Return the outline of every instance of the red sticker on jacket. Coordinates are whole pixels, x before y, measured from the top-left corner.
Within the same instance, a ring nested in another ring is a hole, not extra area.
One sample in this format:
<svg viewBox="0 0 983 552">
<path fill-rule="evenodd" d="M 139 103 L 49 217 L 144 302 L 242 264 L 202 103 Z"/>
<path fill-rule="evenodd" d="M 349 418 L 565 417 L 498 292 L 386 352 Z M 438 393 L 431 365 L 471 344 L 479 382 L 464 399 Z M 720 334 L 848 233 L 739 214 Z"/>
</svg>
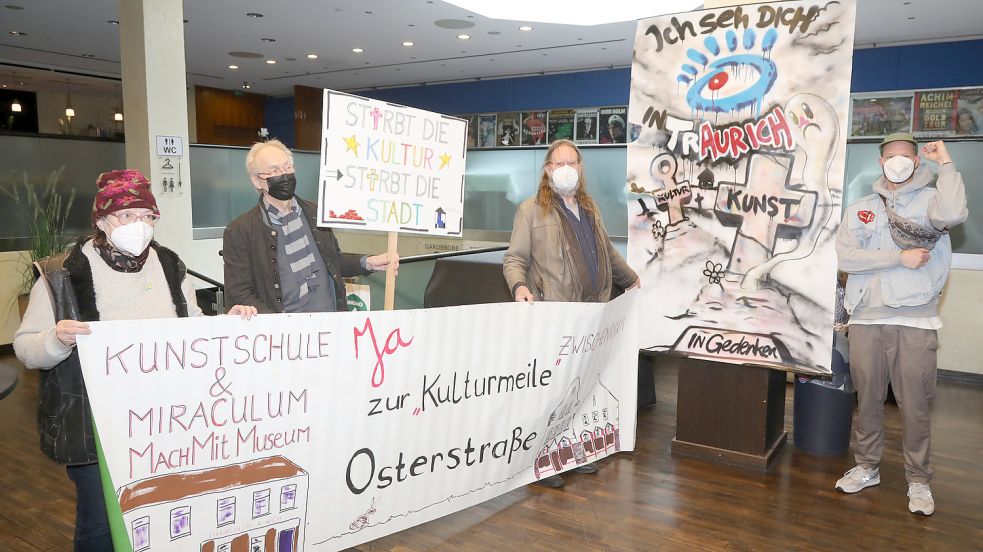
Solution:
<svg viewBox="0 0 983 552">
<path fill-rule="evenodd" d="M 858 211 L 858 217 L 863 223 L 867 224 L 873 221 L 876 215 L 871 211 L 868 210 Z"/>
</svg>

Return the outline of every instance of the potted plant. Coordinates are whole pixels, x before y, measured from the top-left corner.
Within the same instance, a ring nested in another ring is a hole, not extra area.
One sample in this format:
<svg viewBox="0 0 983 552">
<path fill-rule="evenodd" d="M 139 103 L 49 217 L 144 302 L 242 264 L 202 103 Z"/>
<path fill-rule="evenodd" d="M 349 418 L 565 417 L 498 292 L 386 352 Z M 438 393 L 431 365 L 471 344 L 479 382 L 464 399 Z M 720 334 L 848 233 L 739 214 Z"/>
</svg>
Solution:
<svg viewBox="0 0 983 552">
<path fill-rule="evenodd" d="M 28 250 L 30 258 L 21 271 L 21 294 L 17 297 L 22 318 L 25 310 L 31 287 L 34 283 L 33 262 L 63 251 L 71 241 L 65 235 L 65 228 L 70 210 L 75 198 L 75 189 L 66 195 L 59 191 L 57 187 L 65 168 L 63 167 L 50 174 L 44 184 L 35 184 L 31 183 L 25 170 L 21 183 L 15 178 L 8 184 L 0 184 L 0 193 L 19 207 L 19 215 L 26 221 L 30 246 Z"/>
</svg>

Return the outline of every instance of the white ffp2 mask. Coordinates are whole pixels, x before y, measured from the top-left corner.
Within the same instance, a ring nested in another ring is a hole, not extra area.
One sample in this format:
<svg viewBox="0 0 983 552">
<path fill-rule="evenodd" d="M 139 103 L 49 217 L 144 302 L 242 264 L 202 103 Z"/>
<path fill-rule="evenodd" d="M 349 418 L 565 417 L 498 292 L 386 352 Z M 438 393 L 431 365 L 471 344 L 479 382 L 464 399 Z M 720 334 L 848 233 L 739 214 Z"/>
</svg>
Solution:
<svg viewBox="0 0 983 552">
<path fill-rule="evenodd" d="M 579 175 L 577 169 L 569 165 L 565 165 L 552 170 L 550 182 L 553 188 L 556 192 L 562 195 L 568 195 L 576 189 L 579 179 Z"/>
<path fill-rule="evenodd" d="M 153 239 L 154 228 L 148 224 L 142 221 L 131 223 L 113 228 L 108 236 L 110 242 L 118 249 L 134 257 L 141 255 Z"/>
<path fill-rule="evenodd" d="M 891 182 L 896 184 L 904 182 L 911 177 L 915 168 L 914 161 L 908 157 L 900 156 L 895 156 L 888 159 L 883 166 L 884 177 Z"/>
</svg>

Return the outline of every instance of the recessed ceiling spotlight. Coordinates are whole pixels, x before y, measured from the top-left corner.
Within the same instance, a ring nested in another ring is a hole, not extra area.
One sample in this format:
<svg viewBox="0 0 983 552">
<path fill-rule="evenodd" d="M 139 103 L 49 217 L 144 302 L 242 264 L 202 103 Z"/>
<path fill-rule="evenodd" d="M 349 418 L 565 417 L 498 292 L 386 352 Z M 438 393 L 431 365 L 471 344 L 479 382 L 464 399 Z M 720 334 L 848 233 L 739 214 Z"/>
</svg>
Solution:
<svg viewBox="0 0 983 552">
<path fill-rule="evenodd" d="M 471 36 L 467 34 L 461 34 L 457 35 L 457 38 L 463 40 L 467 40 L 471 38 Z"/>
<path fill-rule="evenodd" d="M 319 56 L 317 54 L 311 53 L 309 54 L 308 54 L 305 56 L 309 59 L 314 60 L 318 59 Z"/>
<path fill-rule="evenodd" d="M 86 58 L 93 58 L 95 57 L 94 54 L 88 53 L 84 53 L 86 54 L 82 54 L 81 57 Z"/>
<path fill-rule="evenodd" d="M 18 5 L 8 4 L 9 5 L 5 5 L 5 8 L 13 10 L 23 10 L 23 7 Z"/>
<path fill-rule="evenodd" d="M 274 59 L 268 59 L 267 58 L 266 63 L 272 65 L 277 63 L 278 62 Z"/>
<path fill-rule="evenodd" d="M 27 36 L 27 33 L 22 32 L 14 30 L 10 31 L 9 30 L 9 34 L 15 36 Z"/>
<path fill-rule="evenodd" d="M 526 32 L 534 30 L 533 29 L 533 27 L 526 25 L 524 25 L 519 27 L 519 30 L 522 31 Z"/>
<path fill-rule="evenodd" d="M 239 67 L 240 66 L 232 64 L 234 65 L 228 65 L 228 68 L 232 70 L 235 70 L 239 68 Z"/>
<path fill-rule="evenodd" d="M 352 48 L 352 52 L 355 53 L 362 53 L 365 51 L 361 48 L 355 47 L 357 48 Z"/>
<path fill-rule="evenodd" d="M 246 15 L 247 17 L 256 18 L 261 18 L 265 16 L 261 13 L 255 12 L 247 12 Z"/>
<path fill-rule="evenodd" d="M 405 41 L 401 44 L 405 47 L 409 47 L 414 46 L 414 42 L 410 41 Z"/>
<path fill-rule="evenodd" d="M 251 86 L 248 82 L 244 81 L 242 84 L 242 88 L 245 89 L 250 89 L 251 87 Z"/>
<path fill-rule="evenodd" d="M 118 20 L 110 19 L 112 20 L 107 20 L 107 23 L 114 25 L 119 25 L 119 21 Z"/>
<path fill-rule="evenodd" d="M 262 39 L 261 37 L 261 41 L 271 43 L 276 41 L 276 39 L 267 37 L 263 37 Z"/>
</svg>

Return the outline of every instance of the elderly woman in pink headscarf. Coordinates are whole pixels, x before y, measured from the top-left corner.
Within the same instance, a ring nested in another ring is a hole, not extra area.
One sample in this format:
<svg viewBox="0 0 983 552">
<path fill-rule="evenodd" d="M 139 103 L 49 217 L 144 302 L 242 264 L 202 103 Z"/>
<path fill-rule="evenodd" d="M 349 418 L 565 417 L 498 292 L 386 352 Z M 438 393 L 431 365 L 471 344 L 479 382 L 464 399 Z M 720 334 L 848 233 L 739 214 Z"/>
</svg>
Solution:
<svg viewBox="0 0 983 552">
<path fill-rule="evenodd" d="M 31 291 L 29 305 L 14 339 L 15 354 L 27 368 L 40 370 L 38 421 L 42 451 L 49 457 L 67 466 L 67 474 L 77 487 L 75 551 L 96 551 L 113 550 L 103 495 L 90 410 L 75 344 L 77 335 L 91 333 L 88 321 L 202 316 L 194 291 L 186 276 L 186 267 L 176 254 L 154 241 L 154 229 L 161 216 L 148 180 L 138 170 L 116 170 L 100 174 L 92 214 L 94 234 L 82 238 L 65 252 L 38 261 L 34 266 L 38 279 Z M 257 311 L 254 307 L 237 305 L 229 312 L 249 319 Z"/>
</svg>

